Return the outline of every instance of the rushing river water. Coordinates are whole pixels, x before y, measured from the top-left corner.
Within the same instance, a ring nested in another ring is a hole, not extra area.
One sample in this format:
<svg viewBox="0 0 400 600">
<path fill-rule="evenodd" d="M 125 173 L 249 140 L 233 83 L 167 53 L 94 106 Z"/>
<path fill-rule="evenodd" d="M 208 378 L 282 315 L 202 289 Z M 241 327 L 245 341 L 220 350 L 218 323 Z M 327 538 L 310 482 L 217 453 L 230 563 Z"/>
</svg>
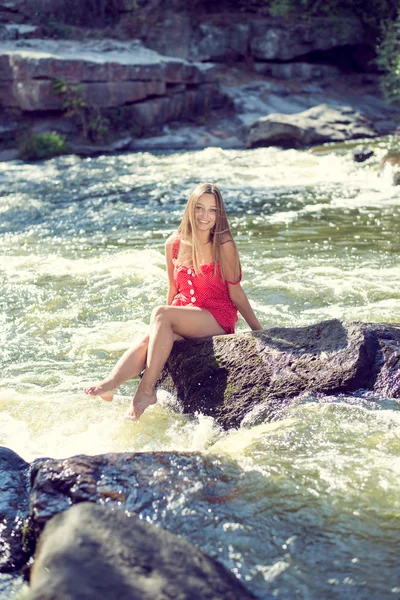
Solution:
<svg viewBox="0 0 400 600">
<path fill-rule="evenodd" d="M 241 478 L 242 495 L 229 505 L 213 526 L 200 514 L 192 529 L 186 526 L 181 506 L 183 535 L 229 567 L 259 598 L 358 599 L 400 598 L 400 405 L 390 398 L 374 405 L 343 398 L 331 398 L 329 402 L 309 401 L 292 408 L 283 420 L 236 431 L 222 432 L 210 417 L 180 415 L 163 394 L 137 423 L 124 418 L 137 381 L 126 383 L 111 405 L 82 394 L 83 386 L 104 376 L 125 348 L 145 332 L 152 307 L 165 301 L 167 286 L 163 252 L 164 239 L 178 226 L 188 194 L 200 181 L 217 182 L 223 193 L 242 260 L 243 285 L 263 327 L 307 325 L 331 318 L 379 322 L 400 322 L 400 192 L 379 172 L 378 159 L 383 150 L 378 144 L 376 161 L 356 165 L 348 148 L 326 147 L 316 152 L 270 148 L 244 151 L 212 149 L 174 154 L 127 154 L 94 158 L 62 157 L 39 164 L 0 163 L 0 298 L 1 306 L 0 441 L 29 461 L 42 456 L 62 457 L 118 451 L 193 450 L 220 455 L 232 465 L 231 477 Z M 242 320 L 237 329 L 247 329 Z"/>
</svg>

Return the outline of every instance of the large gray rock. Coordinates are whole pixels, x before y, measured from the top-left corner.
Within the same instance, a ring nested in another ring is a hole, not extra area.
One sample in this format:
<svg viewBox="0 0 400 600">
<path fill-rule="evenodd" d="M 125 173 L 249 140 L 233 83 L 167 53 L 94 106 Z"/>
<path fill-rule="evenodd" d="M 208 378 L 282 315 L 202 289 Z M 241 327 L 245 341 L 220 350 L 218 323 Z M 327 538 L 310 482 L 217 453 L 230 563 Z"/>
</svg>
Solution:
<svg viewBox="0 0 400 600">
<path fill-rule="evenodd" d="M 356 323 L 344 323 L 333 319 L 316 325 L 297 328 L 275 328 L 263 331 L 243 333 L 230 336 L 218 336 L 203 340 L 188 340 L 175 343 L 159 383 L 160 387 L 173 393 L 181 402 L 184 412 L 191 413 L 199 412 L 213 416 L 223 427 L 237 427 L 251 411 L 262 410 L 263 419 L 276 418 L 285 407 L 294 402 L 299 395 L 305 392 L 318 392 L 326 394 L 350 393 L 360 389 L 369 390 L 384 397 L 400 398 L 400 326 Z"/>
<path fill-rule="evenodd" d="M 25 563 L 29 555 L 28 541 L 26 537 L 27 527 L 27 518 L 29 514 L 29 487 L 28 474 L 29 464 L 11 450 L 0 446 L 0 567 L 0 571 L 4 572 L 16 570 Z"/>
<path fill-rule="evenodd" d="M 296 114 L 271 114 L 254 122 L 249 129 L 247 140 L 247 147 L 254 147 L 275 145 L 287 147 L 302 147 L 325 142 L 335 142 L 358 138 L 374 137 L 378 135 L 371 122 L 350 106 L 334 107 L 327 104 L 321 104 Z"/>
<path fill-rule="evenodd" d="M 183 539 L 161 529 L 139 521 L 119 511 L 111 511 L 107 507 L 86 503 L 81 503 L 54 517 L 47 525 L 40 539 L 31 576 L 31 587 L 27 596 L 28 600 L 50 600 L 56 598 L 67 600 L 169 600 L 173 598 L 184 600 L 246 600 L 256 597 L 245 589 L 242 583 L 219 563 L 206 555 Z"/>
<path fill-rule="evenodd" d="M 6 108 L 19 109 L 26 112 L 47 111 L 54 111 L 62 109 L 63 97 L 54 93 L 53 82 L 58 79 L 64 80 L 72 86 L 79 84 L 83 100 L 88 104 L 102 108 L 122 106 L 161 97 L 167 102 L 175 102 L 175 87 L 180 84 L 182 95 L 189 95 L 188 105 L 192 104 L 191 95 L 197 86 L 204 85 L 209 79 L 208 71 L 179 59 L 162 56 L 136 42 L 125 43 L 109 40 L 90 42 L 39 40 L 31 40 L 4 44 L 0 52 L 0 103 Z M 207 99 L 211 88 L 216 92 L 216 87 L 209 83 L 207 89 Z M 189 110 L 184 101 L 183 108 Z"/>
<path fill-rule="evenodd" d="M 47 522 L 55 515 L 80 502 L 90 501 L 139 515 L 143 519 L 159 525 L 175 533 L 181 533 L 182 522 L 175 514 L 175 506 L 191 506 L 193 512 L 185 517 L 186 526 L 193 520 L 197 523 L 193 530 L 205 524 L 204 515 L 210 514 L 211 519 L 216 497 L 222 506 L 238 496 L 240 474 L 237 466 L 227 459 L 193 453 L 173 452 L 110 453 L 94 456 L 81 455 L 63 460 L 39 459 L 32 466 L 32 488 L 30 500 L 30 520 L 32 535 L 37 539 Z"/>
</svg>

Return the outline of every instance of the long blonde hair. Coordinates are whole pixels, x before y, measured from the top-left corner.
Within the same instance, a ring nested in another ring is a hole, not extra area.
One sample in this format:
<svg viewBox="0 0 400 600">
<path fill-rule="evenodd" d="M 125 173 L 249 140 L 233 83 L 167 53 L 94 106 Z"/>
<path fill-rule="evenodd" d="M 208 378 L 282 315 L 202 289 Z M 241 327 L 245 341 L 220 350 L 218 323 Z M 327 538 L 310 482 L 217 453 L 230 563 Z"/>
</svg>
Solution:
<svg viewBox="0 0 400 600">
<path fill-rule="evenodd" d="M 210 237 L 212 245 L 212 251 L 214 262 L 214 276 L 217 272 L 218 264 L 219 266 L 221 275 L 224 280 L 228 280 L 228 266 L 224 261 L 221 250 L 221 243 L 225 243 L 228 241 L 234 245 L 235 253 L 235 263 L 233 271 L 234 275 L 233 281 L 239 281 L 241 272 L 240 262 L 237 249 L 231 233 L 224 203 L 221 193 L 217 186 L 209 183 L 204 183 L 197 186 L 191 193 L 187 202 L 182 219 L 177 231 L 178 238 L 190 243 L 192 247 L 192 265 L 197 275 L 201 274 L 200 253 L 200 245 L 195 224 L 195 207 L 200 197 L 204 194 L 212 194 L 215 199 L 217 211 L 215 224 L 210 232 Z M 232 264 L 230 267 L 229 272 L 232 273 Z"/>
</svg>

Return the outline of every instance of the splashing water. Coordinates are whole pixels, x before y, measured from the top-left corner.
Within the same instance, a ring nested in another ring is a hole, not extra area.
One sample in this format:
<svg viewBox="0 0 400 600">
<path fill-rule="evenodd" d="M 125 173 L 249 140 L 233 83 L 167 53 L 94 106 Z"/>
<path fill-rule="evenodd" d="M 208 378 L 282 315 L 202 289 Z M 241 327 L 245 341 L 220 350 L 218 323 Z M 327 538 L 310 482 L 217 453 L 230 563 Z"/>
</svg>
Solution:
<svg viewBox="0 0 400 600">
<path fill-rule="evenodd" d="M 127 347 L 145 333 L 152 307 L 164 303 L 167 287 L 163 251 L 164 240 L 178 225 L 189 191 L 202 180 L 216 182 L 223 192 L 242 262 L 244 287 L 264 327 L 306 325 L 330 318 L 379 322 L 400 322 L 400 295 L 400 196 L 379 171 L 378 164 L 384 145 L 376 144 L 376 161 L 355 166 L 349 150 L 327 146 L 318 153 L 272 148 L 242 151 L 209 149 L 193 153 L 155 154 L 128 154 L 87 159 L 62 157 L 39 164 L 0 163 L 0 246 L 2 370 L 0 377 L 0 441 L 29 461 L 41 456 L 62 457 L 120 451 L 191 450 L 224 457 L 233 464 L 230 476 L 237 479 L 241 496 L 215 508 L 212 519 L 184 528 L 185 536 L 228 566 L 260 599 L 268 593 L 287 598 L 400 598 L 400 581 L 398 576 L 400 472 L 400 413 L 396 401 L 367 406 L 341 397 L 327 403 L 311 398 L 290 408 L 281 421 L 223 433 L 210 417 L 181 415 L 174 399 L 161 391 L 157 402 L 135 424 L 124 418 L 137 381 L 124 384 L 111 404 L 83 396 L 83 386 L 104 376 Z M 170 507 L 184 523 L 186 507 Z M 247 329 L 242 320 L 237 329 Z"/>
</svg>

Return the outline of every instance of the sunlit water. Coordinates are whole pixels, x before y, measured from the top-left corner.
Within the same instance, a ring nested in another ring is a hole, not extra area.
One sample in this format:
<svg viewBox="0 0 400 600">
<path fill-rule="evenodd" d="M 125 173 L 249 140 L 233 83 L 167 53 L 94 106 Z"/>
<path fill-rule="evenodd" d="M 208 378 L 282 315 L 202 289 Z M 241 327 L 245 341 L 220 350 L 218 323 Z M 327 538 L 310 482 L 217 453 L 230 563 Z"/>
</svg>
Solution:
<svg viewBox="0 0 400 600">
<path fill-rule="evenodd" d="M 201 514 L 194 530 L 183 527 L 186 537 L 223 562 L 261 598 L 271 593 L 280 598 L 348 598 L 367 599 L 400 598 L 400 415 L 398 402 L 388 399 L 367 404 L 347 398 L 330 398 L 323 402 L 311 397 L 289 410 L 281 421 L 224 433 L 210 417 L 181 415 L 168 395 L 160 392 L 159 402 L 134 423 L 124 418 L 137 381 L 124 384 L 112 405 L 83 395 L 83 385 L 105 375 L 125 348 L 145 332 L 152 307 L 165 301 L 167 287 L 163 251 L 164 240 L 178 225 L 189 191 L 201 181 L 217 182 L 223 191 L 242 261 L 244 287 L 264 327 L 305 325 L 331 318 L 391 323 L 400 321 L 400 192 L 378 168 L 385 143 L 371 162 L 355 165 L 350 150 L 327 147 L 321 152 L 268 149 L 242 151 L 210 149 L 194 153 L 132 154 L 88 159 L 62 157 L 40 164 L 0 163 L 0 303 L 2 367 L 0 375 L 0 441 L 29 461 L 41 456 L 61 457 L 117 451 L 190 450 L 217 454 L 230 461 L 242 493 L 236 502 L 216 507 L 215 524 L 204 525 Z M 237 329 L 247 329 L 242 320 Z"/>
</svg>

